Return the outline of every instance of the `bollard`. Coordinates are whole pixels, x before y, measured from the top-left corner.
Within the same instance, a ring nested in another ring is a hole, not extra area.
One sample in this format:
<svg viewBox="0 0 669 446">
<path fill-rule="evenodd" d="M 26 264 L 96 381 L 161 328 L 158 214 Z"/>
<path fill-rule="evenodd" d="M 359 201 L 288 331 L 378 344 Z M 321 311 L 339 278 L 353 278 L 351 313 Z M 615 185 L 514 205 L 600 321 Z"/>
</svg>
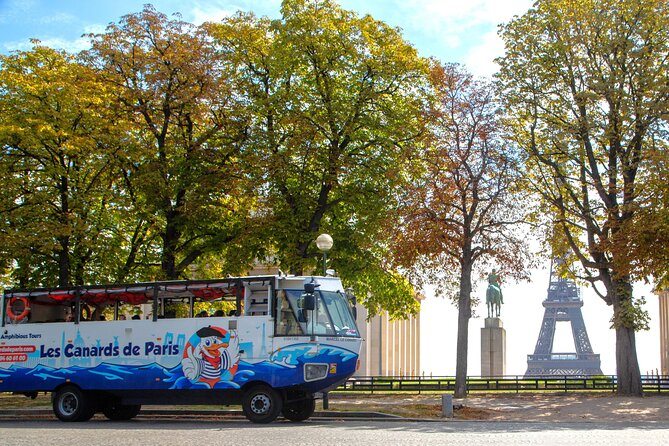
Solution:
<svg viewBox="0 0 669 446">
<path fill-rule="evenodd" d="M 329 404 L 328 393 L 324 393 L 323 396 L 323 408 L 324 410 L 328 410 L 329 408 Z"/>
<path fill-rule="evenodd" d="M 452 418 L 453 416 L 453 396 L 450 394 L 443 394 L 442 397 L 442 417 Z"/>
</svg>

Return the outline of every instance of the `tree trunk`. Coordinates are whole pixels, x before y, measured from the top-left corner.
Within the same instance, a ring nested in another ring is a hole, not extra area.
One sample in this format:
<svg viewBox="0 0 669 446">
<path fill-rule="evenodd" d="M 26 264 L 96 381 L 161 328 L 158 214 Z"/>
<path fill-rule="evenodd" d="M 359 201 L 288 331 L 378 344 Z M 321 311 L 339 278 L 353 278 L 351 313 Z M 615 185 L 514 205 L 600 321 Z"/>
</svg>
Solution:
<svg viewBox="0 0 669 446">
<path fill-rule="evenodd" d="M 635 333 L 634 329 L 625 327 L 618 327 L 616 330 L 616 360 L 617 376 L 618 380 L 617 385 L 617 392 L 619 395 L 634 396 L 643 396 L 643 391 L 641 383 L 641 378 L 636 351 L 635 342 Z"/>
<path fill-rule="evenodd" d="M 167 214 L 165 231 L 163 234 L 163 249 L 161 257 L 161 268 L 166 280 L 175 280 L 179 279 L 179 272 L 176 267 L 176 254 L 178 243 L 181 237 L 181 232 L 179 228 L 179 221 L 180 215 L 178 211 L 174 210 L 169 210 Z"/>
<path fill-rule="evenodd" d="M 70 237 L 66 235 L 58 237 L 60 249 L 58 253 L 58 286 L 62 287 L 66 287 L 70 286 Z M 59 190 L 61 203 L 60 214 L 59 218 L 63 228 L 69 228 L 71 223 L 68 218 L 70 212 L 69 205 L 69 198 L 68 194 L 69 188 L 68 178 L 63 176 L 60 180 Z"/>
<path fill-rule="evenodd" d="M 66 287 L 70 286 L 70 251 L 69 253 L 70 245 L 70 240 L 68 236 L 58 238 L 60 249 L 57 254 L 58 260 L 58 287 Z"/>
<path fill-rule="evenodd" d="M 628 319 L 628 314 L 629 308 L 625 307 L 631 304 L 632 294 L 632 285 L 626 280 L 624 281 L 613 281 L 611 293 L 615 293 L 614 298 L 612 299 L 614 310 L 614 324 L 616 331 L 616 360 L 617 384 L 617 392 L 619 395 L 634 396 L 643 396 L 643 391 L 641 381 L 641 377 L 636 350 L 634 321 Z"/>
<path fill-rule="evenodd" d="M 472 291 L 471 277 L 472 265 L 470 261 L 465 261 L 461 270 L 460 283 L 460 287 L 458 303 L 458 328 L 457 341 L 456 372 L 455 391 L 454 396 L 457 398 L 462 398 L 466 396 L 467 392 L 466 380 L 467 376 L 468 336 L 468 326 L 471 315 L 471 289 Z"/>
</svg>

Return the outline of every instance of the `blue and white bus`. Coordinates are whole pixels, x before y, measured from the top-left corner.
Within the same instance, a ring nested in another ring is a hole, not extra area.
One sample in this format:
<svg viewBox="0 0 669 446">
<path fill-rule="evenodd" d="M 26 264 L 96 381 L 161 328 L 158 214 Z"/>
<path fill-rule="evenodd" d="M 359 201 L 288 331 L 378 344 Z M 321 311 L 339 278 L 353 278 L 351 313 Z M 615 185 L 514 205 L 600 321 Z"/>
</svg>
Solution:
<svg viewBox="0 0 669 446">
<path fill-rule="evenodd" d="M 292 421 L 305 420 L 313 414 L 316 398 L 346 381 L 356 371 L 361 340 L 356 325 L 351 297 L 336 277 L 254 276 L 211 280 L 175 281 L 87 286 L 73 288 L 7 289 L 2 298 L 3 319 L 0 340 L 0 392 L 11 392 L 34 396 L 39 392 L 51 392 L 54 415 L 64 421 L 87 421 L 98 411 L 113 420 L 126 420 L 138 415 L 142 405 L 171 404 L 241 405 L 245 415 L 251 422 L 268 423 L 280 415 Z M 196 317 L 195 304 L 202 302 L 228 302 L 229 312 L 223 316 Z M 136 320 L 123 312 L 129 308 L 142 308 L 143 317 Z M 99 320 L 100 309 L 113 314 L 112 320 Z M 179 318 L 174 308 L 181 308 Z"/>
</svg>

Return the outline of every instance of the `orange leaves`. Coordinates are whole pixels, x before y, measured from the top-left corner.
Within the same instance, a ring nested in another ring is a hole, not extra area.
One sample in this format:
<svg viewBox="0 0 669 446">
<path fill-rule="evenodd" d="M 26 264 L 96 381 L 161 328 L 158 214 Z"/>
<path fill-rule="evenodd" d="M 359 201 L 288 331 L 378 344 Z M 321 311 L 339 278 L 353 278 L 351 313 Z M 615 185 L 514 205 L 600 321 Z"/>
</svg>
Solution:
<svg viewBox="0 0 669 446">
<path fill-rule="evenodd" d="M 475 79 L 460 66 L 432 64 L 430 75 L 434 86 L 434 98 L 426 119 L 429 132 L 424 139 L 423 172 L 419 179 L 408 185 L 404 193 L 405 200 L 400 212 L 403 225 L 393 247 L 396 260 L 408 268 L 424 269 L 422 277 L 439 276 L 447 269 L 465 267 L 469 270 L 478 262 L 488 262 L 494 258 L 503 268 L 516 270 L 522 266 L 524 255 L 524 241 L 514 229 L 522 220 L 523 214 L 518 201 L 511 198 L 507 192 L 516 185 L 519 175 L 510 161 L 515 155 L 502 141 L 498 116 L 498 107 L 491 85 Z"/>
</svg>

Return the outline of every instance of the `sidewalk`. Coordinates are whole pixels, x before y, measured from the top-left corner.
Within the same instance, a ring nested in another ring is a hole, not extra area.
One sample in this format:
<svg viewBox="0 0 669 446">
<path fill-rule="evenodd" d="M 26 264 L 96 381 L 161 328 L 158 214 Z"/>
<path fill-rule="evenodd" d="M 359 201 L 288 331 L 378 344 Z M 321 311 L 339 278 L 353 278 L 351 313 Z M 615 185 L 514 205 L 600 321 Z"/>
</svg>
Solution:
<svg viewBox="0 0 669 446">
<path fill-rule="evenodd" d="M 454 419 L 467 420 L 512 421 L 548 421 L 555 422 L 566 421 L 570 422 L 581 421 L 656 421 L 669 422 L 669 395 L 654 395 L 642 397 L 621 397 L 610 394 L 567 393 L 552 394 L 475 395 L 462 399 L 453 399 Z M 362 410 L 395 414 L 410 418 L 441 418 L 441 395 L 343 395 L 331 394 L 329 408 L 333 410 Z"/>
<path fill-rule="evenodd" d="M 575 422 L 595 422 L 599 421 L 614 422 L 669 422 L 669 395 L 653 395 L 640 398 L 615 396 L 610 394 L 562 393 L 548 394 L 476 395 L 453 400 L 454 418 L 442 418 L 442 396 L 437 394 L 421 395 L 394 394 L 390 395 L 344 394 L 329 394 L 329 409 L 324 411 L 321 400 L 317 401 L 315 417 L 322 418 L 390 419 L 407 418 L 411 419 L 451 421 L 458 420 Z M 23 416 L 38 417 L 53 417 L 48 396 L 42 395 L 34 401 L 21 396 L 4 396 L 0 400 L 0 419 L 14 418 Z M 200 417 L 243 417 L 238 407 L 203 408 L 198 406 L 179 407 L 167 406 L 145 406 L 140 415 L 179 418 Z"/>
</svg>

